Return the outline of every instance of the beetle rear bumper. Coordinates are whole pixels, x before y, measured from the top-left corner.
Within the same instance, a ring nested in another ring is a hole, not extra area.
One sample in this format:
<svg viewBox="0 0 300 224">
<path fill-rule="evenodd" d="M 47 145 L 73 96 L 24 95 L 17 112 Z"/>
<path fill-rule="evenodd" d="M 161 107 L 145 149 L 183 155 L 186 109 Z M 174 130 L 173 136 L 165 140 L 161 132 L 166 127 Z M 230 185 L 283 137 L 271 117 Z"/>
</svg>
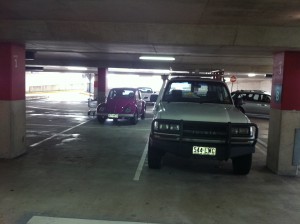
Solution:
<svg viewBox="0 0 300 224">
<path fill-rule="evenodd" d="M 116 119 L 121 118 L 119 119 L 125 118 L 125 119 L 129 118 L 133 118 L 134 116 L 134 114 L 116 114 L 108 113 L 110 114 L 106 113 L 97 113 L 97 116 L 101 116 L 103 118 Z"/>
</svg>

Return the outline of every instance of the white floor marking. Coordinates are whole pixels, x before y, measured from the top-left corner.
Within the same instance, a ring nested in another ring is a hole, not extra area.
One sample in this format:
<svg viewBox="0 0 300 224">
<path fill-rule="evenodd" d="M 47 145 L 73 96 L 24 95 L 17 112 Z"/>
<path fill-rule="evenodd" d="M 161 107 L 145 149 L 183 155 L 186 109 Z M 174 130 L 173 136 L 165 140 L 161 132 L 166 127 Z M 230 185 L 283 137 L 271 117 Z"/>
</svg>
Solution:
<svg viewBox="0 0 300 224">
<path fill-rule="evenodd" d="M 261 140 L 259 139 L 257 139 L 257 142 L 264 146 L 266 148 L 267 148 L 267 144 Z"/>
<path fill-rule="evenodd" d="M 52 125 L 38 124 L 25 124 L 28 126 L 35 126 L 50 127 L 68 127 L 65 125 Z"/>
<path fill-rule="evenodd" d="M 52 108 L 40 107 L 31 106 L 27 106 L 27 108 L 40 109 L 53 111 L 57 111 L 72 112 L 82 112 L 79 110 L 71 110 L 57 109 Z"/>
<path fill-rule="evenodd" d="M 54 134 L 54 135 L 39 142 L 35 143 L 31 145 L 30 146 L 30 147 L 34 147 L 41 144 L 42 143 L 47 141 L 57 136 L 73 129 L 86 123 L 90 121 L 89 119 L 88 121 L 86 121 L 70 128 L 63 131 L 57 134 Z"/>
<path fill-rule="evenodd" d="M 98 220 L 77 219 L 69 218 L 65 218 L 47 217 L 38 216 L 34 216 L 26 223 L 29 224 L 153 224 L 155 223 L 135 222 L 117 221 Z"/>
<path fill-rule="evenodd" d="M 139 181 L 140 176 L 143 168 L 147 153 L 148 145 L 148 140 L 147 142 L 144 149 L 143 153 L 137 168 L 136 171 L 135 175 L 133 179 L 135 181 Z"/>
<path fill-rule="evenodd" d="M 262 154 L 267 155 L 267 154 L 260 146 L 256 145 L 256 147 Z"/>
</svg>

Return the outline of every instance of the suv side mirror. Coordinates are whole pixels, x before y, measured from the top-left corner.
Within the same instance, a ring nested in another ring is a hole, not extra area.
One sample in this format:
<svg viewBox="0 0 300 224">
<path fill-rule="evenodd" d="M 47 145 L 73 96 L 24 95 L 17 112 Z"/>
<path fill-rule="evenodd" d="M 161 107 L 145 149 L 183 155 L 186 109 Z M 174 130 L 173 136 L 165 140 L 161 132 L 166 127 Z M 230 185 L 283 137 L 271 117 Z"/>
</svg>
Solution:
<svg viewBox="0 0 300 224">
<path fill-rule="evenodd" d="M 241 107 L 239 106 L 243 105 L 243 103 L 244 103 L 242 98 L 237 98 L 234 100 L 234 105 L 237 107 Z"/>
</svg>

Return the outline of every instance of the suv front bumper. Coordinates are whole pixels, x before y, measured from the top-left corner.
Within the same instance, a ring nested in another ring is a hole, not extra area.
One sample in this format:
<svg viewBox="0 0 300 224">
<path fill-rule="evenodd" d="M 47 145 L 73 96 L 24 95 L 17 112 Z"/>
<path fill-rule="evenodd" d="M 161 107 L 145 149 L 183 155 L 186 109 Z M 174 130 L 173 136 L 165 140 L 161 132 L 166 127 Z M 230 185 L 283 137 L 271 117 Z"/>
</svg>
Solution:
<svg viewBox="0 0 300 224">
<path fill-rule="evenodd" d="M 157 149 L 162 152 L 168 152 L 179 156 L 186 157 L 190 157 L 194 156 L 199 157 L 203 157 L 221 160 L 227 160 L 230 158 L 236 157 L 253 153 L 255 152 L 255 145 L 234 144 L 236 145 L 210 143 L 192 142 L 182 142 L 184 141 L 179 142 L 173 141 L 159 140 L 154 138 L 150 135 L 149 141 L 149 145 L 155 149 Z M 202 155 L 196 155 L 192 154 L 194 146 L 203 147 L 216 147 L 216 156 Z"/>
<path fill-rule="evenodd" d="M 182 131 L 176 135 L 174 134 L 169 134 L 153 131 L 153 124 L 149 140 L 149 147 L 152 147 L 152 150 L 157 150 L 163 153 L 168 152 L 179 156 L 188 157 L 194 156 L 199 157 L 203 157 L 221 160 L 227 160 L 236 157 L 253 153 L 255 152 L 255 146 L 258 135 L 258 127 L 254 124 L 236 124 L 226 123 L 204 122 L 187 122 L 181 121 L 180 127 Z M 253 128 L 254 133 L 250 136 L 231 136 L 231 127 L 246 127 L 244 126 Z M 216 152 L 215 155 L 205 155 L 193 154 L 193 148 L 195 147 L 214 148 Z M 212 134 L 214 130 L 218 130 L 219 136 Z M 193 136 L 188 136 L 188 133 L 193 133 Z M 198 135 L 194 133 L 200 133 Z"/>
</svg>

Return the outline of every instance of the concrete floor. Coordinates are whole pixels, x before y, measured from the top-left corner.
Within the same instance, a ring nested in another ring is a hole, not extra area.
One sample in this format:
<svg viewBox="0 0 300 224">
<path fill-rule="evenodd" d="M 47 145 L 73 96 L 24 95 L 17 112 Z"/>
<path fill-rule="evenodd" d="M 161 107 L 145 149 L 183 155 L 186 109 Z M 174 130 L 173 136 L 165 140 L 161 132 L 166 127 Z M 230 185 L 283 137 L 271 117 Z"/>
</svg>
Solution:
<svg viewBox="0 0 300 224">
<path fill-rule="evenodd" d="M 147 141 L 150 129 L 151 117 L 151 109 L 145 120 L 140 120 L 137 125 L 131 125 L 126 121 L 121 121 L 116 124 L 109 120 L 102 126 L 95 119 L 87 117 L 87 102 L 78 97 L 78 101 L 35 100 L 27 102 L 27 137 L 28 153 L 14 160 L 0 160 L 0 224 L 34 224 L 91 223 L 98 224 L 111 222 L 97 221 L 85 221 L 82 219 L 128 222 L 175 224 L 188 224 L 201 223 L 208 224 L 221 223 L 225 224 L 258 223 L 269 224 L 300 223 L 300 177 L 277 176 L 266 169 L 266 149 L 263 144 L 257 144 L 257 150 L 253 158 L 253 168 L 248 176 L 233 176 L 231 168 L 231 161 L 225 162 L 177 158 L 171 155 L 166 155 L 162 170 L 150 170 L 144 160 Z M 267 142 L 268 120 L 250 119 L 260 126 L 260 142 Z M 49 219 L 45 217 L 71 218 L 69 219 Z"/>
</svg>

